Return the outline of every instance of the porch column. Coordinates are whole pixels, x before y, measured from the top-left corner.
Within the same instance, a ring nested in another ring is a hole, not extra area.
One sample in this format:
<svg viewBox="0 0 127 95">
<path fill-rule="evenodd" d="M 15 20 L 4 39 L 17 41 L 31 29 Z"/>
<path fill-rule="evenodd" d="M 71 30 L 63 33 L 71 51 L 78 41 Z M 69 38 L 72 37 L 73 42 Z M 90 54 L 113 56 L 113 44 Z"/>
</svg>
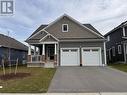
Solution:
<svg viewBox="0 0 127 95">
<path fill-rule="evenodd" d="M 57 47 L 55 43 L 55 56 L 57 53 Z"/>
<path fill-rule="evenodd" d="M 28 55 L 31 55 L 31 45 L 29 45 L 28 51 Z"/>
<path fill-rule="evenodd" d="M 55 44 L 54 57 L 54 64 L 57 65 L 57 44 Z"/>
<path fill-rule="evenodd" d="M 45 44 L 43 44 L 42 51 L 42 55 L 45 55 Z"/>
<path fill-rule="evenodd" d="M 40 48 L 38 46 L 38 55 L 40 55 Z"/>
<path fill-rule="evenodd" d="M 43 44 L 42 47 L 42 60 L 44 63 L 45 59 L 45 44 Z"/>
<path fill-rule="evenodd" d="M 36 55 L 36 46 L 34 46 L 34 55 Z"/>
<path fill-rule="evenodd" d="M 28 50 L 28 54 L 27 61 L 30 62 L 31 62 L 31 45 L 29 43 Z"/>
</svg>

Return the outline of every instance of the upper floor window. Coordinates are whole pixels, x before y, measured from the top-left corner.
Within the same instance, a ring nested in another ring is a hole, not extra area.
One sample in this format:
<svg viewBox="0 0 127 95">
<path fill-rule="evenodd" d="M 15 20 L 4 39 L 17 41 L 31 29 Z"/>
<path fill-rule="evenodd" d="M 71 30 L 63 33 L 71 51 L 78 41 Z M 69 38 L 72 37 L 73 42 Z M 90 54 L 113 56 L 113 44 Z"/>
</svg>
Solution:
<svg viewBox="0 0 127 95">
<path fill-rule="evenodd" d="M 62 32 L 68 32 L 68 24 L 62 24 Z"/>
<path fill-rule="evenodd" d="M 110 41 L 110 36 L 108 34 L 107 39 L 107 41 Z"/>
<path fill-rule="evenodd" d="M 112 53 L 114 57 L 115 55 L 115 47 L 112 47 Z"/>
<path fill-rule="evenodd" d="M 122 45 L 118 45 L 118 54 L 121 54 L 122 53 L 121 46 Z"/>
<path fill-rule="evenodd" d="M 123 36 L 125 36 L 125 27 L 123 27 Z"/>
</svg>

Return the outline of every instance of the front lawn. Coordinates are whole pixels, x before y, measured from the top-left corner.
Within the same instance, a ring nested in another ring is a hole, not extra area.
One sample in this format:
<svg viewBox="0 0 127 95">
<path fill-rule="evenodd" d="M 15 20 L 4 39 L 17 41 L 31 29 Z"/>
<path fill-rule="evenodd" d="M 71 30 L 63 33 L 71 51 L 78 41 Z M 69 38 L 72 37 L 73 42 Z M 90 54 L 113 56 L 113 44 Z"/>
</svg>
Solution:
<svg viewBox="0 0 127 95">
<path fill-rule="evenodd" d="M 39 67 L 41 68 L 37 67 L 39 68 L 35 67 L 37 68 L 28 68 L 25 66 L 20 66 L 18 69 L 18 73 L 28 73 L 29 75 L 25 77 L 21 78 L 19 78 L 4 80 L 0 79 L 0 85 L 4 86 L 2 87 L 4 88 L 0 88 L 0 92 L 7 92 L 5 93 L 9 92 L 7 93 L 12 92 L 19 93 L 21 92 L 28 93 L 35 92 L 33 93 L 47 92 L 48 88 L 52 78 L 53 78 L 54 72 L 55 74 L 56 69 L 50 69 Z M 0 66 L 0 75 L 4 74 L 2 73 L 2 69 Z M 8 68 L 6 70 L 9 74 L 9 68 Z M 15 68 L 11 69 L 14 70 L 14 69 Z"/>
<path fill-rule="evenodd" d="M 122 71 L 127 72 L 127 64 L 109 64 L 110 67 L 115 68 Z"/>
</svg>

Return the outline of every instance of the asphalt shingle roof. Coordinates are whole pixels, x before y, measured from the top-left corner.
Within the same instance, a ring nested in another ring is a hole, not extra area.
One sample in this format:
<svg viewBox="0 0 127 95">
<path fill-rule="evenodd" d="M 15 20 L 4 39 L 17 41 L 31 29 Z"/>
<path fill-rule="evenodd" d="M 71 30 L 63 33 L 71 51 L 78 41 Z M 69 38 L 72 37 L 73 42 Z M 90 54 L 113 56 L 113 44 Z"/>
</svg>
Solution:
<svg viewBox="0 0 127 95">
<path fill-rule="evenodd" d="M 16 49 L 20 50 L 24 50 L 27 51 L 28 49 L 28 47 L 22 43 L 13 38 L 6 36 L 2 34 L 0 34 L 0 46 L 5 47 Z"/>
<path fill-rule="evenodd" d="M 91 24 L 83 24 L 83 25 L 92 30 L 98 34 L 101 34 L 99 35 L 103 36 L 99 31 L 98 33 L 98 29 L 97 31 Z"/>
<path fill-rule="evenodd" d="M 30 37 L 37 33 L 39 31 L 49 25 L 43 25 L 45 24 L 41 25 L 40 25 L 37 30 L 36 30 L 32 33 Z"/>
<path fill-rule="evenodd" d="M 126 25 L 127 25 L 127 21 L 123 22 L 119 25 L 104 35 L 105 37 L 114 32 L 116 31 L 114 30 L 116 30 Z"/>
</svg>

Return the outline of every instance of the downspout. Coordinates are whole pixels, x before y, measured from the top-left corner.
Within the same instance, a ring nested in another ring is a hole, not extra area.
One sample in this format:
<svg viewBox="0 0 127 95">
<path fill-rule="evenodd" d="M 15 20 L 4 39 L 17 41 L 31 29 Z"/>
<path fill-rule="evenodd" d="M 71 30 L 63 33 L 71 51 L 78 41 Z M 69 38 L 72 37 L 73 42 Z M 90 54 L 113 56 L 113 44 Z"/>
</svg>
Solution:
<svg viewBox="0 0 127 95">
<path fill-rule="evenodd" d="M 123 43 L 124 55 L 124 62 L 126 63 L 127 62 L 126 57 L 126 48 L 127 48 L 125 43 Z"/>
</svg>

